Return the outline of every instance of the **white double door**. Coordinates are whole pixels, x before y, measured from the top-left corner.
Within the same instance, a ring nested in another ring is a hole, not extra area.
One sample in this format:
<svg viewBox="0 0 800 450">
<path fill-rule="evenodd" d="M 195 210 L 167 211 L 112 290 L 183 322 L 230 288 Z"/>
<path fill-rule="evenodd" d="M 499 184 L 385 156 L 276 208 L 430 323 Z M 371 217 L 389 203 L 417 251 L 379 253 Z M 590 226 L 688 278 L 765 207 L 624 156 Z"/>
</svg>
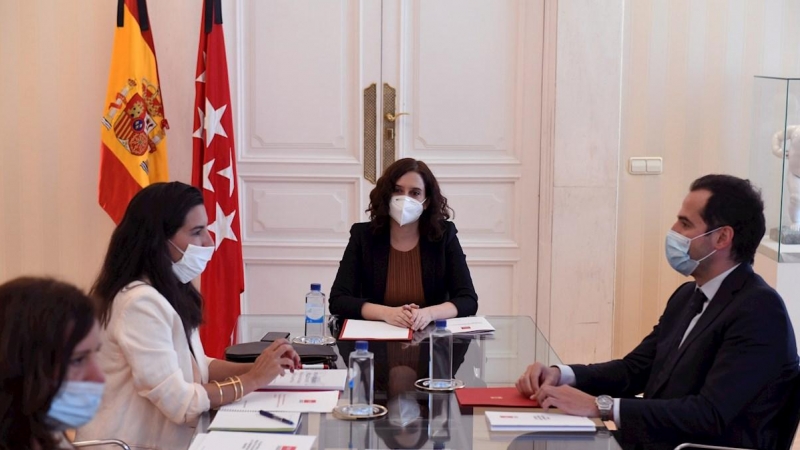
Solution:
<svg viewBox="0 0 800 450">
<path fill-rule="evenodd" d="M 455 220 L 479 298 L 479 314 L 534 314 L 536 309 L 542 64 L 543 0 L 263 0 L 238 2 L 228 10 L 225 22 L 234 93 L 237 99 L 238 160 L 246 291 L 242 299 L 242 313 L 301 314 L 309 283 L 318 282 L 329 293 L 353 223 L 367 220 L 368 195 L 384 166 L 401 157 L 419 158 L 430 165 L 455 213 Z M 386 119 L 386 113 L 400 114 L 394 122 Z"/>
</svg>

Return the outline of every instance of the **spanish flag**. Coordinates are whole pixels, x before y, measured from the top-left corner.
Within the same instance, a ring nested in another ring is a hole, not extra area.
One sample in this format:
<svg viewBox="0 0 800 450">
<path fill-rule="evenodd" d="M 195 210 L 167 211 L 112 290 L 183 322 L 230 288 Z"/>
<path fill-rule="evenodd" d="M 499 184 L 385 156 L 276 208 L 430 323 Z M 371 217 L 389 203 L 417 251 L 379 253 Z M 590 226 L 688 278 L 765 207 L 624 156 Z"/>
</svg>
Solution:
<svg viewBox="0 0 800 450">
<path fill-rule="evenodd" d="M 146 0 L 118 0 L 117 25 L 115 33 L 107 93 L 101 128 L 101 156 L 99 186 L 99 204 L 117 224 L 121 221 L 130 199 L 140 190 L 151 183 L 168 180 L 166 131 L 169 127 L 164 112 L 157 67 L 155 50 L 147 10 Z"/>
</svg>

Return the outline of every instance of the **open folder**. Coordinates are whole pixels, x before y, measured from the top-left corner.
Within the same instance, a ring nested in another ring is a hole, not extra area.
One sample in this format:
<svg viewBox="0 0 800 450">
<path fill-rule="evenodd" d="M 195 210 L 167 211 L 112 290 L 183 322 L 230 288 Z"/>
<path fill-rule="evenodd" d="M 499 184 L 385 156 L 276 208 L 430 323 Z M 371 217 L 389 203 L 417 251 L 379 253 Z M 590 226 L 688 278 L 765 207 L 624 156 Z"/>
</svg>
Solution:
<svg viewBox="0 0 800 450">
<path fill-rule="evenodd" d="M 412 330 L 395 326 L 384 322 L 347 319 L 344 323 L 338 340 L 366 340 L 407 341 L 412 339 Z"/>
</svg>

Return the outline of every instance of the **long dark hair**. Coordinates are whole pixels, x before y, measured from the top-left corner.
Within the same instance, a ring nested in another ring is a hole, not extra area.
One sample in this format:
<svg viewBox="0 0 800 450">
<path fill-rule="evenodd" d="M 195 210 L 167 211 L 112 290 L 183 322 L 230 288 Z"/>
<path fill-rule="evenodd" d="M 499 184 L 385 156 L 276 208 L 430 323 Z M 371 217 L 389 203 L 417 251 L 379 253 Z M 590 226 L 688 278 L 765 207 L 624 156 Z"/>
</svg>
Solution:
<svg viewBox="0 0 800 450">
<path fill-rule="evenodd" d="M 100 322 L 106 326 L 110 320 L 113 301 L 118 292 L 131 282 L 144 279 L 168 300 L 181 319 L 187 336 L 202 323 L 202 296 L 191 283 L 182 284 L 171 269 L 172 262 L 168 249 L 169 241 L 184 224 L 186 216 L 192 208 L 203 204 L 202 195 L 198 189 L 180 182 L 151 184 L 136 194 L 130 202 L 122 220 L 113 233 L 102 269 L 90 292 L 99 302 Z"/>
<path fill-rule="evenodd" d="M 34 443 L 43 450 L 48 450 L 56 447 L 52 429 L 46 419 L 47 413 L 66 376 L 71 356 L 75 348 L 90 332 L 95 322 L 95 308 L 91 299 L 74 286 L 48 278 L 16 278 L 0 286 L 0 449 L 30 449 Z"/>
<path fill-rule="evenodd" d="M 399 178 L 409 172 L 416 172 L 422 177 L 425 187 L 426 207 L 419 220 L 420 234 L 433 241 L 440 240 L 444 232 L 445 223 L 451 216 L 452 210 L 448 205 L 447 199 L 442 195 L 438 182 L 429 167 L 422 161 L 411 158 L 404 158 L 393 162 L 383 173 L 370 193 L 370 204 L 366 211 L 369 215 L 374 233 L 388 232 L 390 219 L 389 212 L 389 203 L 394 192 L 394 188 Z"/>
</svg>

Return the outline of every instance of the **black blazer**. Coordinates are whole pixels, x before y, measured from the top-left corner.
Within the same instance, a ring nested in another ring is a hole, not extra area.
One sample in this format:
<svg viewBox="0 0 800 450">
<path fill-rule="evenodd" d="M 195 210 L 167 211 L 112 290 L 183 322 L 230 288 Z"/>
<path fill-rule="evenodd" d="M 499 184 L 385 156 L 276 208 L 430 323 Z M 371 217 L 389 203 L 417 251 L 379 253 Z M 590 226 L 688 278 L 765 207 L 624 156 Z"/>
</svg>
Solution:
<svg viewBox="0 0 800 450">
<path fill-rule="evenodd" d="M 725 278 L 719 289 L 682 345 L 677 348 L 685 329 L 678 329 L 695 289 L 695 282 L 685 283 L 674 292 L 653 331 L 630 353 L 622 359 L 599 364 L 571 366 L 576 374 L 576 387 L 594 395 L 605 394 L 621 398 L 619 410 L 621 425 L 618 437 L 622 442 L 659 443 L 670 449 L 679 443 L 688 442 L 763 449 L 775 448 L 779 430 L 776 415 L 785 402 L 791 383 L 798 374 L 798 358 L 794 332 L 783 299 L 743 262 Z M 644 399 L 631 398 L 643 391 Z M 671 352 L 678 352 L 676 357 L 668 358 Z"/>
<path fill-rule="evenodd" d="M 390 236 L 388 232 L 373 234 L 369 222 L 353 224 L 350 231 L 351 235 L 330 293 L 330 312 L 343 318 L 361 319 L 361 309 L 365 302 L 383 304 L 387 278 L 390 247 Z M 446 222 L 445 231 L 441 239 L 434 242 L 421 235 L 419 243 L 421 262 L 422 281 L 425 299 L 428 305 L 436 305 L 448 301 L 453 303 L 457 308 L 459 317 L 474 315 L 477 311 L 477 297 L 463 251 L 456 236 L 457 230 L 453 222 Z"/>
</svg>

